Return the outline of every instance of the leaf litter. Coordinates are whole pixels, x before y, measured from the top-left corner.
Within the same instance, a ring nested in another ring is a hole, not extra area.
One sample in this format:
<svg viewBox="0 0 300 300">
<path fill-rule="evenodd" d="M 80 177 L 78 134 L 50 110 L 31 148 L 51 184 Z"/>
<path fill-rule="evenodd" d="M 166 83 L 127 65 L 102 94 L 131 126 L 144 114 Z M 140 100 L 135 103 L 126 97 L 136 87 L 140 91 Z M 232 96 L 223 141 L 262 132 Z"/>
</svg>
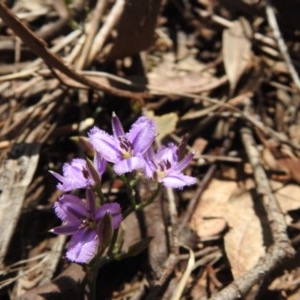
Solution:
<svg viewBox="0 0 300 300">
<path fill-rule="evenodd" d="M 55 4 L 36 0 L 31 3 L 15 0 L 7 10 L 1 5 L 0 58 L 0 221 L 7 230 L 1 233 L 0 295 L 7 299 L 33 299 L 47 293 L 64 296 L 66 291 L 56 289 L 62 278 L 71 278 L 69 289 L 78 299 L 79 291 L 83 292 L 85 272 L 81 266 L 70 265 L 64 257 L 65 242 L 47 232 L 57 223 L 51 207 L 58 197 L 55 191 L 55 182 L 48 173 L 49 169 L 60 170 L 64 162 L 80 155 L 81 151 L 74 141 L 95 125 L 109 129 L 111 113 L 115 111 L 127 126 L 142 113 L 153 116 L 158 124 L 157 142 L 180 142 L 185 135 L 189 135 L 187 148 L 195 152 L 194 162 L 185 172 L 198 178 L 198 185 L 179 192 L 162 192 L 151 208 L 145 211 L 143 227 L 139 216 L 124 222 L 123 251 L 136 245 L 137 255 L 104 267 L 99 274 L 99 298 L 104 299 L 170 299 L 175 296 L 184 299 L 235 299 L 230 283 L 238 285 L 242 298 L 271 299 L 297 299 L 299 295 L 299 258 L 286 256 L 269 266 L 265 263 L 275 258 L 271 251 L 276 241 L 273 221 L 268 220 L 271 209 L 266 200 L 274 197 L 279 206 L 278 211 L 285 221 L 285 232 L 295 252 L 300 247 L 299 154 L 299 88 L 297 74 L 299 56 L 298 19 L 292 17 L 300 4 L 292 0 L 283 8 L 274 0 L 273 7 L 263 1 L 144 1 L 142 8 L 136 0 L 129 6 L 119 1 L 59 1 Z M 106 177 L 103 181 L 103 192 L 113 201 L 126 202 L 123 184 L 119 179 Z M 248 163 L 257 152 L 268 182 L 257 181 L 255 166 Z M 255 153 L 248 151 L 243 133 L 244 126 L 248 128 L 257 145 Z M 256 273 L 257 264 L 263 265 L 263 276 L 251 281 L 247 275 Z M 15 23 L 9 8 L 32 32 L 24 32 L 23 27 Z M 138 193 L 148 194 L 152 187 L 142 181 Z M 143 250 L 150 241 L 146 234 L 156 236 L 150 242 L 147 252 Z M 180 290 L 174 294 L 174 287 L 180 284 Z"/>
</svg>

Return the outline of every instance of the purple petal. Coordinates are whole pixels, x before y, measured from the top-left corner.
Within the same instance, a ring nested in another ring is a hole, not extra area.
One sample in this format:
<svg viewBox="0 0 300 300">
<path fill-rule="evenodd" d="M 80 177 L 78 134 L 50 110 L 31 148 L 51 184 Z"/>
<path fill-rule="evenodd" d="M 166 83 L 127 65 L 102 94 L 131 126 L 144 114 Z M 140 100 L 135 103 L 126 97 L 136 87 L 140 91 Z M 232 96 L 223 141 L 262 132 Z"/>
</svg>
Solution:
<svg viewBox="0 0 300 300">
<path fill-rule="evenodd" d="M 90 189 L 86 189 L 86 199 L 88 214 L 92 217 L 94 217 L 96 209 L 96 203 L 95 196 L 92 190 Z"/>
<path fill-rule="evenodd" d="M 86 217 L 86 206 L 82 200 L 75 196 L 71 194 L 67 194 L 63 195 L 55 202 L 54 207 L 55 212 L 58 217 L 63 221 L 73 222 L 77 223 L 79 218 L 80 219 Z"/>
<path fill-rule="evenodd" d="M 122 217 L 120 205 L 117 203 L 108 203 L 101 206 L 96 213 L 96 220 L 99 221 L 103 218 L 106 213 L 110 213 L 112 218 L 112 223 L 113 229 L 114 229 L 118 228 L 122 220 Z"/>
<path fill-rule="evenodd" d="M 156 157 L 157 161 L 169 161 L 171 164 L 172 165 L 177 163 L 177 154 L 176 154 L 178 147 L 171 143 L 167 146 L 169 147 L 163 146 L 157 151 Z"/>
<path fill-rule="evenodd" d="M 78 226 L 72 224 L 72 225 L 65 224 L 65 225 L 58 226 L 50 230 L 52 232 L 56 234 L 67 235 L 71 235 L 77 232 L 78 230 Z"/>
<path fill-rule="evenodd" d="M 119 119 L 113 111 L 112 120 L 112 126 L 113 134 L 116 140 L 119 136 L 121 136 L 125 135 L 125 133 L 122 125 Z"/>
<path fill-rule="evenodd" d="M 48 171 L 57 179 L 61 182 L 64 182 L 65 181 L 65 177 L 64 177 L 58 173 L 51 170 Z"/>
<path fill-rule="evenodd" d="M 87 169 L 86 161 L 84 159 L 78 158 L 76 158 L 72 160 L 71 163 L 65 163 L 63 167 L 63 173 L 64 177 L 72 177 L 76 178 L 78 176 L 83 176 L 83 173 L 82 173 L 84 169 Z"/>
<path fill-rule="evenodd" d="M 94 157 L 94 164 L 96 168 L 96 169 L 100 175 L 100 176 L 105 172 L 107 164 L 106 160 L 97 152 L 96 153 Z"/>
<path fill-rule="evenodd" d="M 156 132 L 156 127 L 154 121 L 144 116 L 142 116 L 132 125 L 130 130 L 126 135 L 126 136 L 133 146 L 135 155 L 136 154 L 144 154 L 152 144 L 155 138 Z"/>
<path fill-rule="evenodd" d="M 78 185 L 73 183 L 73 181 L 69 179 L 64 177 L 58 173 L 55 172 L 50 170 L 49 172 L 61 182 L 57 184 L 57 189 L 66 192 L 68 192 L 74 189 L 78 188 Z M 76 188 L 73 187 L 76 186 Z"/>
<path fill-rule="evenodd" d="M 67 258 L 71 261 L 79 263 L 86 263 L 90 261 L 95 255 L 97 251 L 99 243 L 99 240 L 97 236 L 95 231 L 89 230 L 85 228 L 85 229 L 79 231 L 73 235 L 70 241 L 68 246 L 68 250 L 66 254 Z"/>
<path fill-rule="evenodd" d="M 111 136 L 104 131 L 96 127 L 94 127 L 89 133 L 88 135 L 91 143 L 95 150 L 99 152 L 105 160 L 115 163 L 121 159 L 121 156 L 119 148 L 119 141 L 116 141 L 113 136 Z"/>
<path fill-rule="evenodd" d="M 83 173 L 87 168 L 86 161 L 78 158 L 79 159 L 74 159 L 69 163 L 65 163 L 63 166 L 63 176 L 55 172 L 51 171 L 50 171 L 52 175 L 56 177 L 60 182 L 57 186 L 58 189 L 63 191 L 66 192 L 70 191 L 74 189 L 83 188 L 94 183 L 93 182 L 92 178 L 86 178 Z"/>
<path fill-rule="evenodd" d="M 144 159 L 141 157 L 130 157 L 132 158 L 125 159 L 118 162 L 113 167 L 115 172 L 119 175 L 130 172 L 134 170 L 136 170 L 144 168 L 145 164 L 145 159 Z"/>
<path fill-rule="evenodd" d="M 156 168 L 155 161 L 155 154 L 151 146 L 146 153 L 145 155 L 145 159 L 144 172 L 147 177 L 152 177 L 154 172 L 155 172 L 157 167 Z"/>
<path fill-rule="evenodd" d="M 178 171 L 179 172 L 181 171 L 188 166 L 189 163 L 193 160 L 194 154 L 192 153 L 188 154 L 188 155 L 173 167 L 174 171 Z"/>
<path fill-rule="evenodd" d="M 93 184 L 90 182 L 76 181 L 78 182 L 66 180 L 61 184 L 57 184 L 57 189 L 62 191 L 65 192 L 69 192 L 73 190 L 77 189 L 86 188 L 84 187 L 88 186 Z"/>
<path fill-rule="evenodd" d="M 177 188 L 181 189 L 185 186 L 187 186 L 195 184 L 197 182 L 196 178 L 189 176 L 188 176 L 181 174 L 169 174 L 169 175 L 165 177 L 161 180 L 159 181 L 161 182 L 167 187 L 173 188 Z"/>
<path fill-rule="evenodd" d="M 63 167 L 63 174 L 65 178 L 65 182 L 63 182 L 64 185 L 73 187 L 72 188 L 72 189 L 81 188 L 83 188 L 94 183 L 91 177 L 87 177 L 88 172 L 86 171 L 88 170 L 86 160 L 77 158 L 72 160 L 71 163 L 65 163 Z"/>
</svg>

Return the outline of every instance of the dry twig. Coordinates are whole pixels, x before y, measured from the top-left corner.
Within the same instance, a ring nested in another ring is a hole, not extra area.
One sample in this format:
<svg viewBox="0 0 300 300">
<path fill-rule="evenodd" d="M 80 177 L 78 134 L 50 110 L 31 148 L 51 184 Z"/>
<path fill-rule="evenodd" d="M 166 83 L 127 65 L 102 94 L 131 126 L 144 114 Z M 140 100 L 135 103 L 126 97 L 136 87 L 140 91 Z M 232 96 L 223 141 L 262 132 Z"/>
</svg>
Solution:
<svg viewBox="0 0 300 300">
<path fill-rule="evenodd" d="M 257 191 L 260 196 L 267 215 L 273 239 L 273 243 L 265 255 L 254 267 L 221 291 L 210 298 L 213 300 L 225 300 L 240 299 L 244 297 L 253 285 L 266 278 L 268 274 L 282 263 L 284 259 L 290 258 L 294 256 L 295 252 L 292 247 L 286 232 L 286 226 L 284 217 L 271 190 L 268 179 L 260 160 L 259 152 L 255 143 L 251 129 L 244 127 L 241 131 L 242 140 L 249 160 L 252 167 L 257 188 Z"/>
<path fill-rule="evenodd" d="M 90 53 L 94 38 L 96 34 L 101 20 L 103 16 L 105 10 L 108 4 L 108 0 L 98 0 L 95 9 L 93 12 L 91 21 L 86 25 L 86 36 L 81 55 L 79 58 L 77 65 L 77 69 L 82 70 L 85 66 L 87 61 Z"/>
<path fill-rule="evenodd" d="M 118 23 L 123 12 L 125 5 L 125 1 L 123 0 L 117 0 L 108 17 L 105 23 L 100 30 L 95 38 L 94 42 L 90 51 L 89 56 L 87 60 L 89 65 L 101 51 L 106 40 Z"/>
<path fill-rule="evenodd" d="M 300 91 L 300 79 L 296 70 L 294 66 L 286 45 L 280 31 L 276 18 L 275 13 L 270 0 L 266 1 L 266 14 L 269 25 L 272 28 L 274 37 L 275 38 L 278 45 L 279 50 L 286 64 L 288 70 L 295 84 L 299 91 Z"/>
</svg>

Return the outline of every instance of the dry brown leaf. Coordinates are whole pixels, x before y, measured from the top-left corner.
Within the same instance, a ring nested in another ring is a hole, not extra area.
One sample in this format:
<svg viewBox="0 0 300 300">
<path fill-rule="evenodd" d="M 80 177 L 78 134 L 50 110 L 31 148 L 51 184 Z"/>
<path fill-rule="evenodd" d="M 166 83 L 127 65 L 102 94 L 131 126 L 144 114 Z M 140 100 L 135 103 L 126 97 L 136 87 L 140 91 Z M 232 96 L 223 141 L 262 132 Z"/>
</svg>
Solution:
<svg viewBox="0 0 300 300">
<path fill-rule="evenodd" d="M 225 216 L 230 228 L 229 232 L 225 236 L 224 240 L 225 244 L 226 253 L 231 266 L 233 277 L 237 278 L 253 267 L 265 253 L 265 248 L 263 245 L 263 239 L 261 221 L 254 211 L 253 204 L 253 200 L 249 192 L 244 190 L 237 190 L 227 203 L 227 210 Z"/>
<path fill-rule="evenodd" d="M 275 196 L 278 202 L 280 207 L 283 214 L 287 214 L 289 212 L 287 211 L 295 210 L 300 208 L 300 201 L 299 197 L 300 193 L 300 186 L 297 184 L 290 184 L 286 185 L 280 182 L 275 181 L 271 181 L 271 186 L 274 192 L 275 192 Z"/>
<path fill-rule="evenodd" d="M 170 52 L 164 54 L 160 60 L 154 60 L 151 66 L 151 71 L 147 73 L 148 87 L 151 93 L 156 94 L 161 94 L 165 95 L 166 93 L 175 94 L 204 93 L 215 89 L 223 85 L 228 81 L 227 76 L 218 77 L 214 76 L 215 70 L 214 68 L 207 68 L 207 65 L 196 58 L 194 53 L 187 47 L 188 42 L 179 40 L 178 45 L 179 49 L 176 55 Z M 187 54 L 185 54 L 179 59 L 178 55 L 181 56 L 183 51 Z"/>
<path fill-rule="evenodd" d="M 293 158 L 285 157 L 287 158 L 283 158 L 277 159 L 277 163 L 280 169 L 282 169 L 287 172 L 287 173 L 290 177 L 292 179 L 298 183 L 300 183 L 300 160 L 297 158 Z"/>
<path fill-rule="evenodd" d="M 268 166 L 271 170 L 282 171 L 286 174 L 280 175 L 273 175 L 273 179 L 286 181 L 290 179 L 294 180 L 295 182 L 300 183 L 300 160 L 299 158 L 286 153 L 268 143 L 262 152 L 262 156 L 263 160 Z"/>
<path fill-rule="evenodd" d="M 183 74 L 177 74 L 176 71 L 172 70 L 167 73 L 167 69 L 163 74 L 157 73 L 149 74 L 148 77 L 150 89 L 157 94 L 165 94 L 167 90 L 173 93 L 201 93 L 209 91 L 214 89 L 222 85 L 227 82 L 227 78 L 223 77 L 219 78 L 206 73 L 195 73 Z"/>
<path fill-rule="evenodd" d="M 237 83 L 244 72 L 250 61 L 251 57 L 251 45 L 250 38 L 252 34 L 251 27 L 249 23 L 246 19 L 241 17 L 237 20 L 233 22 L 233 26 L 229 29 L 225 29 L 223 33 L 223 42 L 222 49 L 224 65 L 228 79 L 230 83 L 230 87 L 231 93 L 235 90 Z"/>
<path fill-rule="evenodd" d="M 191 227 L 195 230 L 200 238 L 207 240 L 208 238 L 221 233 L 225 229 L 226 223 L 224 219 L 224 215 L 226 208 L 226 204 L 233 191 L 237 188 L 237 183 L 232 181 L 222 181 L 217 179 L 213 179 L 203 194 L 201 200 L 194 213 L 190 223 Z"/>
<path fill-rule="evenodd" d="M 293 294 L 288 296 L 287 300 L 299 300 L 300 298 L 300 289 L 297 289 L 296 292 L 292 293 Z"/>
<path fill-rule="evenodd" d="M 300 124 L 291 124 L 288 129 L 288 134 L 290 137 L 291 142 L 296 145 L 300 143 Z"/>
</svg>

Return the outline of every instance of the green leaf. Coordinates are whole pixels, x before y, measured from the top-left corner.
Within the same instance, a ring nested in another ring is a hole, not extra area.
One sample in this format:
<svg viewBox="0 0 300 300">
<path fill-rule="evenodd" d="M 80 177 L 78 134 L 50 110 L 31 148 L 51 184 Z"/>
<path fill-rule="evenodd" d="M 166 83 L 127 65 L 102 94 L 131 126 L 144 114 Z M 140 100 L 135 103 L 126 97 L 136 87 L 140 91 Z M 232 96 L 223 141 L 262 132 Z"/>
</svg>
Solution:
<svg viewBox="0 0 300 300">
<path fill-rule="evenodd" d="M 137 255 L 143 252 L 149 245 L 152 239 L 152 237 L 147 237 L 142 240 L 130 246 L 127 252 L 122 254 L 118 259 L 123 259 L 128 257 L 132 257 Z"/>
</svg>

